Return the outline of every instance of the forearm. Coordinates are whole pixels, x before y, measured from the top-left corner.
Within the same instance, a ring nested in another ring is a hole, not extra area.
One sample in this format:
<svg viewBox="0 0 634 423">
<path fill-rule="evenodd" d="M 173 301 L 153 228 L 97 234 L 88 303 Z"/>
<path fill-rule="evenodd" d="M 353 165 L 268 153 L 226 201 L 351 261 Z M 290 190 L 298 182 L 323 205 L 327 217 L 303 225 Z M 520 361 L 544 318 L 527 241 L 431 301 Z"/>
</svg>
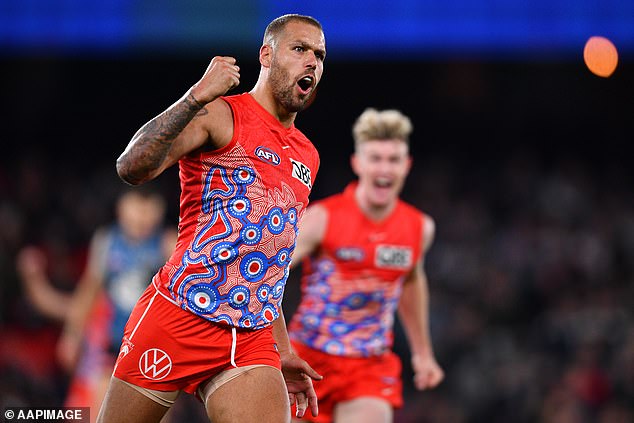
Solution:
<svg viewBox="0 0 634 423">
<path fill-rule="evenodd" d="M 63 331 L 65 335 L 76 337 L 82 337 L 87 321 L 95 303 L 97 297 L 101 291 L 101 285 L 100 281 L 87 278 L 83 278 L 79 283 L 74 294 L 69 302 L 69 308 Z"/>
<path fill-rule="evenodd" d="M 279 311 L 281 316 L 273 322 L 272 325 L 273 335 L 277 344 L 279 353 L 283 355 L 288 353 L 292 351 L 292 349 L 289 338 L 285 319 L 281 305 Z"/>
<path fill-rule="evenodd" d="M 33 304 L 42 314 L 59 321 L 65 321 L 67 317 L 69 308 L 71 301 L 70 295 L 53 288 L 47 280 L 39 276 L 34 276 L 32 283 L 27 284 L 28 297 Z"/>
<path fill-rule="evenodd" d="M 433 351 L 429 327 L 429 298 L 426 286 L 422 281 L 412 281 L 404 286 L 398 310 L 400 320 L 405 331 L 409 344 L 412 355 L 420 354 L 423 355 L 433 355 Z"/>
<path fill-rule="evenodd" d="M 165 111 L 144 125 L 135 135 L 117 161 L 117 171 L 120 177 L 126 182 L 133 185 L 137 185 L 155 177 L 167 157 L 173 142 L 204 105 L 198 102 L 189 91 L 185 96 Z"/>
</svg>

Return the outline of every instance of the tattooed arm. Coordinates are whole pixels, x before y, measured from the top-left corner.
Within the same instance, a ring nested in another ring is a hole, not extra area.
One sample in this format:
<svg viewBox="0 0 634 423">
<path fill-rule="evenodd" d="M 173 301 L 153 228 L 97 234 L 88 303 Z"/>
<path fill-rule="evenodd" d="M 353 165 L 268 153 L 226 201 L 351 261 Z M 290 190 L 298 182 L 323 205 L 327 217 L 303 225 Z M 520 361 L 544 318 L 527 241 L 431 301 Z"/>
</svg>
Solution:
<svg viewBox="0 0 634 423">
<path fill-rule="evenodd" d="M 233 123 L 230 107 L 223 101 L 217 99 L 239 83 L 239 68 L 235 64 L 235 59 L 230 57 L 214 57 L 202 78 L 179 100 L 162 113 L 151 120 L 139 129 L 117 161 L 117 172 L 124 181 L 132 185 L 137 185 L 153 179 L 185 155 L 208 143 L 213 148 L 218 148 L 228 143 L 233 135 Z"/>
</svg>

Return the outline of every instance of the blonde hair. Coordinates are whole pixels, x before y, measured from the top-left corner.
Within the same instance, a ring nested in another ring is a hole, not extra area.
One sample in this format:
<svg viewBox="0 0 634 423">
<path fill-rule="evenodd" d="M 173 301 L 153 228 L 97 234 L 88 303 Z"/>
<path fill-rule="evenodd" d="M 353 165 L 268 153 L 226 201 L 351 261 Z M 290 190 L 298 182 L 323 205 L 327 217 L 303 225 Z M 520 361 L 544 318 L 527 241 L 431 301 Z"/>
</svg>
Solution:
<svg viewBox="0 0 634 423">
<path fill-rule="evenodd" d="M 409 137 L 413 129 L 413 127 L 410 119 L 398 110 L 392 109 L 380 111 L 373 108 L 368 108 L 357 118 L 352 131 L 355 142 L 355 150 L 361 144 L 370 140 L 401 140 L 409 146 Z"/>
</svg>

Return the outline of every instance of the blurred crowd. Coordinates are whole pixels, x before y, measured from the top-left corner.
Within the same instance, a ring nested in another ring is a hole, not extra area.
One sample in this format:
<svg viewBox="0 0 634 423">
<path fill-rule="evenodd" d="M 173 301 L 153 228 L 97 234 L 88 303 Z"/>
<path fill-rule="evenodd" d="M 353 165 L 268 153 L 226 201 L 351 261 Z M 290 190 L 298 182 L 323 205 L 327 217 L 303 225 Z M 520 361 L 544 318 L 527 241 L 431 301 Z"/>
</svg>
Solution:
<svg viewBox="0 0 634 423">
<path fill-rule="evenodd" d="M 447 374 L 442 386 L 430 392 L 414 392 L 403 332 L 397 326 L 395 349 L 404 359 L 406 406 L 395 415 L 398 423 L 532 423 L 631 423 L 634 419 L 634 203 L 632 170 L 621 164 L 598 166 L 589 159 L 576 159 L 562 154 L 547 161 L 533 150 L 522 150 L 485 163 L 466 160 L 454 161 L 449 154 L 417 158 L 402 197 L 434 217 L 438 226 L 436 240 L 425 261 L 430 283 L 432 334 L 437 357 Z M 0 167 L 0 402 L 0 406 L 54 406 L 63 404 L 70 377 L 57 362 L 55 350 L 62 323 L 43 315 L 33 302 L 33 293 L 45 288 L 24 284 L 15 262 L 23 247 L 35 245 L 45 253 L 48 277 L 57 291 L 73 292 L 85 263 L 89 240 L 97 227 L 112 220 L 114 202 L 121 186 L 110 163 L 79 175 L 68 168 L 38 157 L 28 157 Z M 178 190 L 176 178 L 167 175 L 157 182 L 171 206 L 168 218 L 175 225 Z M 288 287 L 286 303 L 298 301 L 296 287 Z M 329 172 L 321 168 L 325 181 Z"/>
<path fill-rule="evenodd" d="M 436 352 L 446 371 L 447 379 L 439 390 L 409 398 L 409 407 L 402 421 L 414 422 L 617 423 L 634 422 L 634 200 L 631 170 L 617 165 L 598 166 L 592 161 L 560 156 L 547 163 L 529 151 L 518 151 L 499 161 L 460 164 L 444 159 L 416 169 L 410 180 L 410 194 L 419 196 L 421 206 L 438 220 L 437 242 L 426 259 L 431 286 L 433 335 Z"/>
</svg>

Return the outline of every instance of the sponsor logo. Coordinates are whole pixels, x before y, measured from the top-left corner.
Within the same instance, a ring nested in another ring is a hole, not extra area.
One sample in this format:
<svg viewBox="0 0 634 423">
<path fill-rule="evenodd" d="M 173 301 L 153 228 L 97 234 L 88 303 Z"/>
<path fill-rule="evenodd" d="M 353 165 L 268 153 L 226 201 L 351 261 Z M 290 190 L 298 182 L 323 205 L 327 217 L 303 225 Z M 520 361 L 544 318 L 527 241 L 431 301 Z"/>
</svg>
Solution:
<svg viewBox="0 0 634 423">
<path fill-rule="evenodd" d="M 292 164 L 292 176 L 296 178 L 310 189 L 312 188 L 312 184 L 311 171 L 306 165 L 298 161 L 290 159 Z"/>
<path fill-rule="evenodd" d="M 147 378 L 153 380 L 160 380 L 165 378 L 171 372 L 172 366 L 172 361 L 168 354 L 159 349 L 154 348 L 148 350 L 143 353 L 139 360 L 139 368 L 142 374 Z"/>
<path fill-rule="evenodd" d="M 390 268 L 408 268 L 412 266 L 412 257 L 413 253 L 411 248 L 407 247 L 383 245 L 379 245 L 376 249 L 375 260 L 375 264 L 377 267 Z"/>
<path fill-rule="evenodd" d="M 130 341 L 128 337 L 124 337 L 122 341 L 122 345 L 121 345 L 118 357 L 118 359 L 122 359 L 124 357 L 134 348 L 134 344 Z"/>
<path fill-rule="evenodd" d="M 339 260 L 346 261 L 353 261 L 358 262 L 362 261 L 364 257 L 364 253 L 361 248 L 353 247 L 343 247 L 336 250 L 335 255 Z"/>
<path fill-rule="evenodd" d="M 261 160 L 268 163 L 275 165 L 275 166 L 279 165 L 281 161 L 279 156 L 272 150 L 266 147 L 258 146 L 255 151 L 255 155 Z"/>
</svg>

